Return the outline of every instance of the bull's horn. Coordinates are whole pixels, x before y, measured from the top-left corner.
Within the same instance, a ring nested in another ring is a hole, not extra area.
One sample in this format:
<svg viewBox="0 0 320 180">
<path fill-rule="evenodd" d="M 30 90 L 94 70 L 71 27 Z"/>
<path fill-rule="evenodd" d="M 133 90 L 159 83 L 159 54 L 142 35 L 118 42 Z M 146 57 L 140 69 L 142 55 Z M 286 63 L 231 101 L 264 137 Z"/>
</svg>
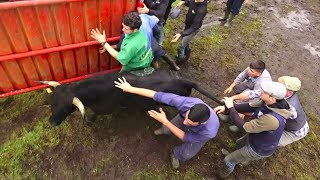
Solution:
<svg viewBox="0 0 320 180">
<path fill-rule="evenodd" d="M 52 81 L 34 81 L 36 82 L 44 84 L 47 84 L 51 86 L 56 87 L 62 84 L 58 83 L 60 82 Z"/>
<path fill-rule="evenodd" d="M 74 97 L 73 100 L 72 104 L 76 106 L 80 111 L 83 119 L 85 118 L 85 110 L 84 106 L 80 100 L 76 97 Z"/>
</svg>

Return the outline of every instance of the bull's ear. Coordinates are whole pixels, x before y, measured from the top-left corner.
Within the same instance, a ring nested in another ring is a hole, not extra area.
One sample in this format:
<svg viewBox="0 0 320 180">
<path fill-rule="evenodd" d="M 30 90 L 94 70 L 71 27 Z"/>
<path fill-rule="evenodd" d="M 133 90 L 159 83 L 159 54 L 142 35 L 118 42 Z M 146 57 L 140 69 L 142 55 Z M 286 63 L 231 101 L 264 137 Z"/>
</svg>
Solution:
<svg viewBox="0 0 320 180">
<path fill-rule="evenodd" d="M 80 100 L 76 97 L 74 97 L 73 100 L 72 104 L 76 106 L 80 111 L 83 119 L 85 119 L 85 110 L 84 106 Z"/>
</svg>

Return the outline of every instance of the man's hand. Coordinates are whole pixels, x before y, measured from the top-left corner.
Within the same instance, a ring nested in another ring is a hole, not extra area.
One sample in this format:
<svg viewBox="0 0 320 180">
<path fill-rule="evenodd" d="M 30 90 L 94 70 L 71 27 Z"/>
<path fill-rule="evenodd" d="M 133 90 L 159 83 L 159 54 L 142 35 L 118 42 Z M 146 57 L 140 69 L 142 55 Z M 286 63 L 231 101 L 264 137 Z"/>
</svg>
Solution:
<svg viewBox="0 0 320 180">
<path fill-rule="evenodd" d="M 145 14 L 149 13 L 149 8 L 147 8 L 147 7 L 144 3 L 144 7 L 140 8 L 139 6 L 137 9 L 138 13 L 141 14 Z"/>
<path fill-rule="evenodd" d="M 245 4 L 250 3 L 250 0 L 245 0 L 244 3 Z"/>
<path fill-rule="evenodd" d="M 119 82 L 118 81 L 114 81 L 115 85 L 116 83 L 115 87 L 119 88 L 126 92 L 129 92 L 130 93 L 133 87 L 126 81 L 125 77 L 121 77 L 124 79 L 118 78 Z"/>
<path fill-rule="evenodd" d="M 177 41 L 181 36 L 181 34 L 179 33 L 175 35 L 174 35 L 172 40 L 170 41 L 173 42 L 177 42 Z"/>
<path fill-rule="evenodd" d="M 185 5 L 185 1 L 183 1 L 179 2 L 176 6 L 177 7 L 179 7 L 183 5 L 184 3 Z"/>
<path fill-rule="evenodd" d="M 234 98 L 228 97 L 224 97 L 223 100 L 225 104 L 228 109 L 232 108 L 234 106 L 233 99 Z"/>
<path fill-rule="evenodd" d="M 229 86 L 226 90 L 225 88 L 224 94 L 229 94 L 233 89 L 233 87 Z"/>
<path fill-rule="evenodd" d="M 105 31 L 103 31 L 102 35 L 97 27 L 96 29 L 92 29 L 91 32 L 91 37 L 99 42 L 99 43 L 106 42 L 106 38 Z"/>
<path fill-rule="evenodd" d="M 212 110 L 218 114 L 223 113 L 225 110 L 225 106 L 218 106 L 214 108 L 214 109 Z"/>
<path fill-rule="evenodd" d="M 150 110 L 148 111 L 149 115 L 155 119 L 163 124 L 166 124 L 164 123 L 169 122 L 164 111 L 163 112 L 162 108 L 158 109 L 161 111 L 159 112 L 158 112 L 154 110 Z"/>
<path fill-rule="evenodd" d="M 99 50 L 100 53 L 103 53 L 107 51 L 104 47 L 100 47 Z"/>
</svg>

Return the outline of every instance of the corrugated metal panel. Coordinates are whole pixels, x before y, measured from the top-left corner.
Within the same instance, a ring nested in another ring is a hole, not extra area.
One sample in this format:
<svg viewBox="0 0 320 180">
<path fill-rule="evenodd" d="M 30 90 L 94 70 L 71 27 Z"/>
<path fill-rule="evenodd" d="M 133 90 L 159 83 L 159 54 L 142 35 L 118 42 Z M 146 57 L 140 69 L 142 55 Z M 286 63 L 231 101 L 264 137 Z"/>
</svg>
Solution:
<svg viewBox="0 0 320 180">
<path fill-rule="evenodd" d="M 91 29 L 95 28 L 104 29 L 109 42 L 117 42 L 121 33 L 121 24 L 123 15 L 129 11 L 134 10 L 138 0 L 35 0 L 33 1 L 24 1 L 0 3 L 0 97 L 4 97 L 46 87 L 35 82 L 41 80 L 53 80 L 61 82 L 68 82 L 88 77 L 88 74 L 104 71 L 115 70 L 119 70 L 120 64 L 106 53 L 102 54 L 98 52 L 99 45 L 90 36 Z"/>
</svg>

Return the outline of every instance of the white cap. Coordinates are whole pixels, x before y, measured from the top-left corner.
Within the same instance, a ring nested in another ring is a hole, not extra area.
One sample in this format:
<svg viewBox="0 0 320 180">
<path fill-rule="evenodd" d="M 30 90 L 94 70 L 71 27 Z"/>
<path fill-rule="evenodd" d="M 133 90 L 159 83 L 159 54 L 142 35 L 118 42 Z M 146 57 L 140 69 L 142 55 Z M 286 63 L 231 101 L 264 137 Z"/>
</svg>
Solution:
<svg viewBox="0 0 320 180">
<path fill-rule="evenodd" d="M 286 94 L 287 90 L 286 92 L 286 87 L 282 84 L 278 82 L 269 81 L 267 82 L 263 82 L 261 83 L 261 87 L 263 91 L 271 96 L 275 97 L 275 98 L 280 100 L 285 98 Z"/>
</svg>

